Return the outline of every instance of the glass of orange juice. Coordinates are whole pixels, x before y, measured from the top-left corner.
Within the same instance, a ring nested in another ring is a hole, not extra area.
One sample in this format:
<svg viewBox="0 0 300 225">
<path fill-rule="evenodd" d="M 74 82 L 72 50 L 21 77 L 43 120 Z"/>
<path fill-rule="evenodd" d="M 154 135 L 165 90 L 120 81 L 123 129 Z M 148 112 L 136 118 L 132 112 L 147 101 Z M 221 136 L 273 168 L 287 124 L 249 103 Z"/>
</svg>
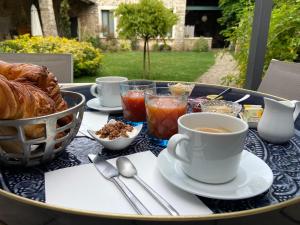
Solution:
<svg viewBox="0 0 300 225">
<path fill-rule="evenodd" d="M 155 87 L 155 83 L 153 81 L 145 80 L 130 80 L 132 81 L 127 81 L 120 84 L 121 96 L 121 100 L 123 111 L 123 118 L 131 122 L 145 122 L 146 120 L 146 115 L 145 102 L 144 93 L 146 89 L 150 89 L 150 90 Z"/>
<path fill-rule="evenodd" d="M 182 115 L 187 113 L 187 102 L 188 94 L 184 93 L 180 95 L 173 95 L 170 91 L 169 87 L 156 87 L 152 89 L 146 90 L 145 95 L 145 102 L 147 118 L 148 132 L 151 140 L 158 144 L 162 146 L 166 146 L 169 138 L 178 132 L 178 128 L 177 119 Z"/>
</svg>

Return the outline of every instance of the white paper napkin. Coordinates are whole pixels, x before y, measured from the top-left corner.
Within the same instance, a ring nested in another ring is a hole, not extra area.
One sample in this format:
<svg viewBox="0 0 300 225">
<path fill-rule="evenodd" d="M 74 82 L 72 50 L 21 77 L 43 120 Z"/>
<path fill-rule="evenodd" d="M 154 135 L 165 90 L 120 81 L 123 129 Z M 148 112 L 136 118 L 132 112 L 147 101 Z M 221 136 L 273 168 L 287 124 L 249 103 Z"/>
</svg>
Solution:
<svg viewBox="0 0 300 225">
<path fill-rule="evenodd" d="M 86 210 L 98 211 L 112 213 L 137 214 L 114 184 L 102 176 L 96 169 L 93 164 L 87 164 L 69 168 L 61 169 L 46 173 L 45 178 L 46 202 L 64 207 Z M 161 195 L 182 215 L 203 215 L 212 214 L 212 211 L 206 206 L 194 195 L 181 190 L 171 184 L 162 177 L 157 167 L 157 158 L 149 151 L 126 156 L 134 163 L 138 171 L 138 175 L 148 184 Z M 150 211 L 154 215 L 168 215 L 166 211 L 133 179 L 120 177 L 125 183 L 136 195 Z M 114 166 L 116 159 L 110 161 Z"/>
<path fill-rule="evenodd" d="M 107 113 L 99 112 L 92 112 L 86 111 L 88 112 L 84 112 L 82 122 L 78 133 L 77 136 L 87 136 L 92 138 L 88 132 L 87 131 L 88 129 L 96 131 L 103 127 L 107 122 L 108 118 L 108 114 Z"/>
</svg>

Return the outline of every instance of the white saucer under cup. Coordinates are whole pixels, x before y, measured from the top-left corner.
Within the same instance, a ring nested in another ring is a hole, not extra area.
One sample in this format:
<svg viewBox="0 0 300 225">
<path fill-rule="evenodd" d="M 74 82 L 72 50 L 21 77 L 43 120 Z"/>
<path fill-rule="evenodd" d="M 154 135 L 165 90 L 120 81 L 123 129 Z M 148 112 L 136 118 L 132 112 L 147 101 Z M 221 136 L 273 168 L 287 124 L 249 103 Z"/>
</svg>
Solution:
<svg viewBox="0 0 300 225">
<path fill-rule="evenodd" d="M 115 107 L 106 107 L 102 106 L 99 102 L 99 99 L 98 98 L 95 98 L 91 99 L 86 103 L 89 108 L 103 112 L 108 113 L 115 113 L 122 112 L 122 108 L 121 106 Z"/>
<path fill-rule="evenodd" d="M 198 181 L 186 175 L 181 168 L 180 162 L 169 155 L 166 148 L 158 155 L 157 165 L 159 170 L 165 179 L 175 186 L 187 192 L 201 196 L 215 199 L 230 200 L 238 200 L 252 197 L 263 193 L 269 189 L 273 182 L 273 174 L 271 169 L 264 161 L 253 154 L 245 150 L 242 152 L 240 164 L 236 177 L 232 180 L 226 183 L 220 184 L 210 184 Z"/>
</svg>

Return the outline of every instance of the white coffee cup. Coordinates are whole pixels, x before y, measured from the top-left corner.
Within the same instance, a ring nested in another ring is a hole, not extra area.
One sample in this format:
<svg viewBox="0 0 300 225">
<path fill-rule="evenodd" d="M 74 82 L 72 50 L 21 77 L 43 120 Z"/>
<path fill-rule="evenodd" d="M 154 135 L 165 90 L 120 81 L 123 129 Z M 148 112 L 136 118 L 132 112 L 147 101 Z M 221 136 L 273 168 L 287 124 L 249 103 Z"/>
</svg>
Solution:
<svg viewBox="0 0 300 225">
<path fill-rule="evenodd" d="M 201 182 L 218 184 L 227 182 L 235 178 L 239 166 L 241 154 L 243 150 L 244 142 L 248 128 L 248 124 L 242 120 L 232 116 L 217 113 L 203 112 L 197 113 L 186 114 L 178 118 L 178 134 L 173 135 L 170 139 L 167 146 L 168 153 L 180 162 L 181 167 L 185 174 Z M 215 133 L 196 130 L 196 128 L 203 128 L 226 129 L 223 133 Z"/>
<path fill-rule="evenodd" d="M 91 94 L 99 99 L 99 104 L 105 107 L 117 107 L 121 106 L 120 85 L 120 83 L 124 82 L 128 80 L 129 79 L 125 77 L 113 76 L 105 76 L 107 77 L 102 77 L 96 78 L 96 84 L 92 85 L 90 90 Z"/>
</svg>

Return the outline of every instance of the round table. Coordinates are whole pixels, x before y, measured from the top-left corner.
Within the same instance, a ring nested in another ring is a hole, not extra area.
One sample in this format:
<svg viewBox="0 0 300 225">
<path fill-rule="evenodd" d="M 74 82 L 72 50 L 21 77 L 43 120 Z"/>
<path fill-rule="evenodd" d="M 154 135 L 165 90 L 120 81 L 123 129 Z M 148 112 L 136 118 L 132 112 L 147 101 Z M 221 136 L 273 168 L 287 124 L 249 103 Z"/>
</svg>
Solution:
<svg viewBox="0 0 300 225">
<path fill-rule="evenodd" d="M 44 183 L 43 173 L 47 171 L 88 163 L 87 154 L 86 150 L 84 155 L 77 152 L 76 147 L 79 143 L 86 148 L 89 153 L 95 153 L 98 151 L 93 148 L 93 140 L 86 138 L 75 138 L 72 143 L 68 146 L 65 152 L 59 156 L 49 164 L 30 168 L 9 168 L 1 167 L 0 174 L 0 223 L 7 224 L 67 224 L 72 222 L 72 224 L 87 224 L 106 223 L 111 224 L 116 223 L 129 224 L 150 221 L 154 222 L 158 221 L 207 221 L 204 223 L 213 224 L 217 221 L 226 222 L 229 218 L 231 222 L 235 222 L 233 218 L 239 218 L 252 220 L 264 216 L 268 219 L 268 216 L 275 218 L 273 214 L 275 212 L 283 214 L 283 209 L 287 207 L 294 207 L 300 200 L 300 137 L 295 136 L 287 143 L 280 145 L 274 145 L 261 140 L 255 129 L 250 129 L 245 144 L 245 149 L 253 153 L 265 161 L 273 170 L 274 178 L 273 184 L 268 191 L 258 196 L 243 200 L 227 201 L 199 197 L 215 214 L 204 216 L 181 216 L 177 217 L 165 216 L 147 216 L 116 214 L 107 214 L 99 212 L 87 211 L 59 207 L 45 203 Z M 238 99 L 248 92 L 252 96 L 243 103 L 247 104 L 258 104 L 263 105 L 263 97 L 267 96 L 274 99 L 281 100 L 281 98 L 243 89 L 233 88 L 232 92 L 228 93 L 224 98 L 233 101 Z M 196 85 L 190 97 L 194 98 L 196 97 L 219 93 L 227 87 L 221 86 L 201 84 Z M 92 97 L 89 91 L 90 85 L 74 85 L 65 89 L 83 93 L 88 101 Z M 163 148 L 148 141 L 139 151 L 144 151 L 151 150 L 156 156 Z M 129 146 L 129 149 L 116 155 L 104 151 L 103 157 L 107 159 L 123 155 L 135 153 Z M 122 119 L 122 115 L 118 114 L 110 114 L 112 118 Z M 162 86 L 166 86 L 167 82 L 158 82 L 157 85 Z M 298 122 L 300 119 L 298 116 L 297 126 L 299 129 Z M 140 135 L 147 135 L 145 131 Z M 261 214 L 253 217 L 256 214 Z M 145 138 L 145 136 L 139 138 Z"/>
</svg>

